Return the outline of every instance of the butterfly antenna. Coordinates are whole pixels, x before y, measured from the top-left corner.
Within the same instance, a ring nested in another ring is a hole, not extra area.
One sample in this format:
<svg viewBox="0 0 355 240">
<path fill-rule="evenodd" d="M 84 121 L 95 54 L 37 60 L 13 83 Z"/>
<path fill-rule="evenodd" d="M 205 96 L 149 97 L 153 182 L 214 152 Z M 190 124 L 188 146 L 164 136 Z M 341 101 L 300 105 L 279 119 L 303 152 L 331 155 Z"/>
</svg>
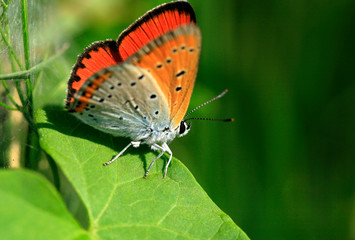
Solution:
<svg viewBox="0 0 355 240">
<path fill-rule="evenodd" d="M 183 120 L 184 121 L 188 120 L 188 119 L 185 118 L 195 111 L 204 106 L 224 96 L 228 91 L 227 88 L 226 90 L 222 92 L 222 93 L 215 97 L 200 105 L 196 107 L 188 113 L 185 116 Z M 197 118 L 190 118 L 189 120 L 195 119 L 197 120 Z M 211 119 L 204 119 L 207 120 L 213 120 Z M 218 121 L 220 120 L 215 119 Z M 200 120 L 202 120 L 201 118 Z"/>
<path fill-rule="evenodd" d="M 193 120 L 203 120 L 216 121 L 229 122 L 233 122 L 234 120 L 234 118 L 223 119 L 207 118 L 187 118 L 189 119 L 185 119 L 184 121 Z"/>
</svg>

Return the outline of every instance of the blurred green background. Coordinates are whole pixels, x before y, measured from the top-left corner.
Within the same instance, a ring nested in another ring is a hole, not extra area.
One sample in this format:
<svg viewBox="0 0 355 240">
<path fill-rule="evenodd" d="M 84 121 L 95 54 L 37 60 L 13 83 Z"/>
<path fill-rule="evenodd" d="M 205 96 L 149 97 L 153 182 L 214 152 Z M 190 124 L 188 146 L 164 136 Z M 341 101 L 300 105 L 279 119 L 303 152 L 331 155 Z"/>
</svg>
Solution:
<svg viewBox="0 0 355 240">
<path fill-rule="evenodd" d="M 355 66 L 355 0 L 299 0 L 295 1 L 271 0 L 191 0 L 203 38 L 202 53 L 199 71 L 190 107 L 194 107 L 229 88 L 229 93 L 223 98 L 194 113 L 196 117 L 236 118 L 234 123 L 206 122 L 195 121 L 189 134 L 183 138 L 175 140 L 171 145 L 174 155 L 187 166 L 212 199 L 225 212 L 253 239 L 355 239 L 355 80 L 354 74 Z M 148 10 L 166 1 L 158 0 L 60 0 L 55 3 L 55 8 L 48 13 L 55 15 L 56 28 L 51 29 L 58 45 L 69 42 L 70 48 L 66 55 L 67 66 L 58 66 L 65 77 L 58 77 L 63 83 L 63 97 L 67 79 L 78 55 L 91 43 L 98 40 L 116 39 L 119 33 Z M 44 5 L 50 1 L 43 0 Z"/>
<path fill-rule="evenodd" d="M 175 156 L 188 166 L 198 181 L 220 208 L 232 217 L 237 224 L 253 239 L 355 239 L 355 190 L 354 186 L 355 154 L 355 60 L 355 1 L 300 0 L 296 1 L 240 0 L 191 0 L 203 37 L 202 53 L 199 71 L 191 103 L 191 108 L 213 97 L 227 88 L 229 92 L 225 97 L 193 114 L 198 117 L 235 117 L 235 123 L 203 122 L 194 121 L 189 135 L 174 141 L 171 146 Z M 145 0 L 71 1 L 58 1 L 59 16 L 72 47 L 67 55 L 70 65 L 75 63 L 76 55 L 92 42 L 109 38 L 116 39 L 120 32 L 148 10 L 165 1 L 159 0 Z"/>
</svg>

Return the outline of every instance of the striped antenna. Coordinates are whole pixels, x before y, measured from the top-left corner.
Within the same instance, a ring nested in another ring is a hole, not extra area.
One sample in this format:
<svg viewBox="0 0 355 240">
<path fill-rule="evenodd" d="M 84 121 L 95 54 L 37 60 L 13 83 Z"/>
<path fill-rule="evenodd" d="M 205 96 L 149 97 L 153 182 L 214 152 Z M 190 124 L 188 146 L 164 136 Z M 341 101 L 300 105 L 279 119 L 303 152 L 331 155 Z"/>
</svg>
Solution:
<svg viewBox="0 0 355 240">
<path fill-rule="evenodd" d="M 184 121 L 193 120 L 204 120 L 215 121 L 230 122 L 234 122 L 234 118 L 223 119 L 207 118 L 187 118 L 189 119 L 185 119 Z"/>
<path fill-rule="evenodd" d="M 228 91 L 227 89 L 222 92 L 222 93 L 215 97 L 200 105 L 195 108 L 185 115 L 184 119 L 183 120 L 183 121 L 192 120 L 207 120 L 224 121 L 228 119 L 222 120 L 207 118 L 192 118 L 186 119 L 187 115 L 188 116 L 195 111 L 204 106 L 224 96 Z M 231 119 L 230 119 L 229 121 L 235 121 Z"/>
</svg>

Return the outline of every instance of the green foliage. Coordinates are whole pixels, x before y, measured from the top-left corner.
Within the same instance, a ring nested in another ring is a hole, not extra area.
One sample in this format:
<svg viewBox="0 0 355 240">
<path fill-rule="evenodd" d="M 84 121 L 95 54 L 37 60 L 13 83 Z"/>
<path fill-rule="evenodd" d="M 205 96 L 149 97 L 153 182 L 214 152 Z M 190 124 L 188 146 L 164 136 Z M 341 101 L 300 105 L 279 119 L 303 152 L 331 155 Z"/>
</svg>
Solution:
<svg viewBox="0 0 355 240">
<path fill-rule="evenodd" d="M 61 197 L 51 183 L 42 176 L 32 171 L 22 170 L 0 170 L 0 224 L 1 238 L 14 240 L 19 239 L 54 239 L 58 240 L 63 239 L 90 239 L 88 234 L 83 230 L 67 210 L 63 202 Z"/>
</svg>

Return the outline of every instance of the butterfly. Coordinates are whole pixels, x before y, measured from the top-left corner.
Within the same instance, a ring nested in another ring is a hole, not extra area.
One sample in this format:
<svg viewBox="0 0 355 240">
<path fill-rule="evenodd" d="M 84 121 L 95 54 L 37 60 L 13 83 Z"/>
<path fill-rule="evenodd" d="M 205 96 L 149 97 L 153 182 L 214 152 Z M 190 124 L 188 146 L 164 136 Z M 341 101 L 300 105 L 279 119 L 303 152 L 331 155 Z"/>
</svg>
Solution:
<svg viewBox="0 0 355 240">
<path fill-rule="evenodd" d="M 131 146 L 136 148 L 143 144 L 149 145 L 151 149 L 161 151 L 155 159 L 153 159 L 144 176 L 146 177 L 155 161 L 161 157 L 166 151 L 169 155 L 169 159 L 165 167 L 164 176 L 165 178 L 173 155 L 168 145 L 174 138 L 183 136 L 189 132 L 191 126 L 184 117 L 190 101 L 197 73 L 201 49 L 201 32 L 196 23 L 196 17 L 192 6 L 186 1 L 176 1 L 163 4 L 147 12 L 120 34 L 117 40 L 98 41 L 89 46 L 78 58 L 73 68 L 68 84 L 66 108 L 85 123 L 104 132 L 117 136 L 127 137 L 131 139 L 130 143 L 116 156 L 104 165 L 110 164 L 123 154 Z M 224 95 L 225 92 L 203 104 L 204 105 Z"/>
</svg>

